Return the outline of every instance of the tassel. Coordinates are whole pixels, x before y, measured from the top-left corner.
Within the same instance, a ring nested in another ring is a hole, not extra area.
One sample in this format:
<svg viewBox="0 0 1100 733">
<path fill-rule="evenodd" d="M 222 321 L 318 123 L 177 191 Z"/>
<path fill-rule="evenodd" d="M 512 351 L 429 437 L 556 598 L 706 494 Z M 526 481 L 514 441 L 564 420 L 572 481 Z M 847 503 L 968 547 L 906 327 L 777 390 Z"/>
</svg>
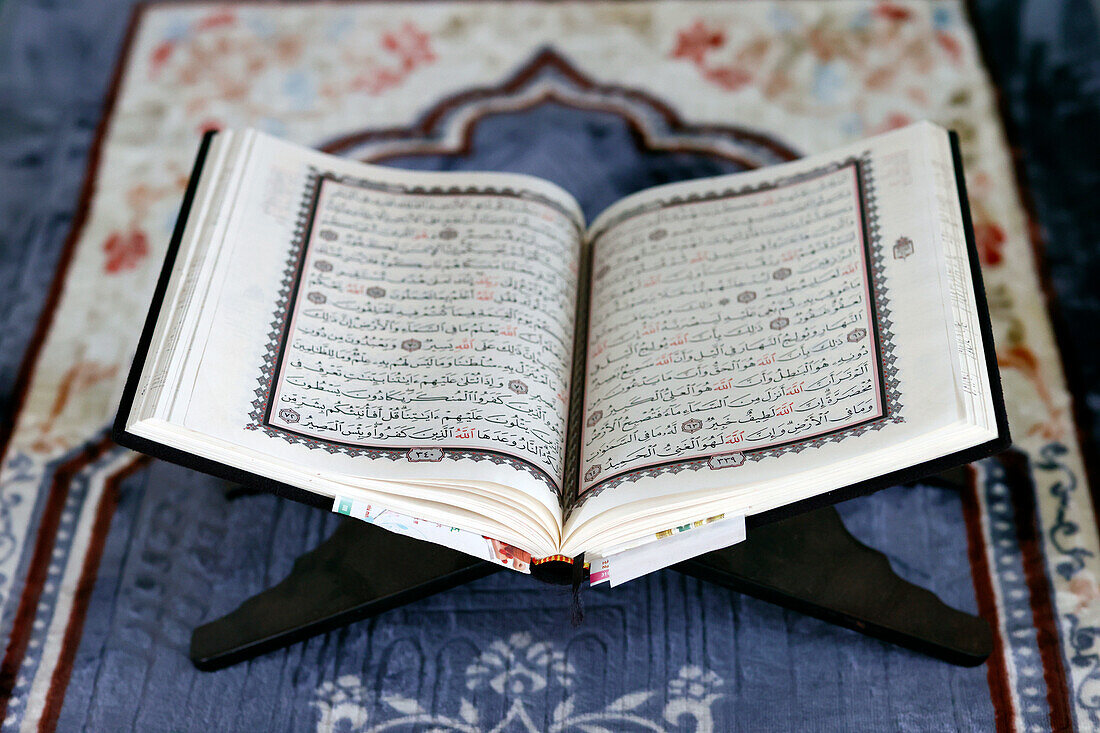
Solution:
<svg viewBox="0 0 1100 733">
<path fill-rule="evenodd" d="M 583 582 L 585 573 L 584 558 L 582 554 L 572 560 L 572 588 L 571 611 L 571 620 L 573 628 L 579 627 L 583 620 L 584 616 L 584 611 L 581 599 L 581 586 Z"/>
<path fill-rule="evenodd" d="M 571 622 L 574 627 L 579 626 L 583 620 L 584 614 L 583 605 L 581 599 L 581 587 L 587 576 L 588 568 L 584 562 L 583 554 L 574 558 L 558 555 L 542 558 L 533 559 L 531 565 L 531 576 L 537 579 L 555 585 L 571 587 Z"/>
</svg>

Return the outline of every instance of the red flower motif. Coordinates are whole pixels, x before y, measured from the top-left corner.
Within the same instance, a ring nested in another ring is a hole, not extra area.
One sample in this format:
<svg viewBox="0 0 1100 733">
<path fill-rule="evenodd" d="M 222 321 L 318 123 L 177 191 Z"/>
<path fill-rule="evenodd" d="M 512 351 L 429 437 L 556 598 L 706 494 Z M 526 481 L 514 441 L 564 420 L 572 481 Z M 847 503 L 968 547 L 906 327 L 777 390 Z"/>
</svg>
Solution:
<svg viewBox="0 0 1100 733">
<path fill-rule="evenodd" d="M 197 128 L 199 134 L 202 135 L 211 131 L 220 131 L 224 126 L 221 122 L 215 119 L 209 118 L 202 121 Z"/>
<path fill-rule="evenodd" d="M 134 229 L 127 232 L 113 232 L 103 244 L 103 250 L 106 256 L 104 267 L 105 272 L 113 274 L 126 270 L 134 269 L 150 253 L 146 235 L 140 230 Z"/>
<path fill-rule="evenodd" d="M 912 12 L 908 9 L 890 2 L 882 2 L 874 8 L 874 13 L 880 17 L 893 21 L 903 21 L 907 20 L 912 16 Z"/>
<path fill-rule="evenodd" d="M 376 95 L 399 85 L 404 77 L 401 72 L 381 67 L 366 72 L 355 77 L 352 82 L 352 88 L 372 95 Z"/>
<path fill-rule="evenodd" d="M 705 69 L 703 74 L 706 79 L 729 91 L 734 91 L 748 84 L 752 79 L 751 74 L 743 69 L 733 66 L 728 66 L 724 67 L 716 67 Z"/>
<path fill-rule="evenodd" d="M 881 125 L 873 130 L 874 134 L 879 134 L 904 127 L 908 125 L 912 122 L 911 118 L 905 113 L 895 112 L 888 115 Z"/>
<path fill-rule="evenodd" d="M 725 42 L 723 31 L 709 28 L 702 20 L 696 20 L 694 24 L 685 29 L 678 31 L 676 48 L 670 54 L 671 58 L 681 58 L 686 59 L 697 65 L 703 65 L 706 55 L 710 50 L 722 47 Z"/>
<path fill-rule="evenodd" d="M 151 74 L 156 74 L 167 62 L 174 51 L 175 45 L 172 40 L 165 40 L 156 46 L 151 54 L 150 63 L 150 68 Z"/>
<path fill-rule="evenodd" d="M 400 60 L 405 71 L 409 71 L 417 66 L 435 61 L 436 57 L 430 46 L 430 36 L 411 22 L 405 22 L 399 31 L 385 33 L 382 37 L 382 44 L 384 48 L 397 56 Z"/>
<path fill-rule="evenodd" d="M 196 30 L 205 30 L 221 26 L 232 25 L 236 23 L 236 16 L 231 10 L 222 10 L 207 15 L 198 21 L 196 25 Z"/>
<path fill-rule="evenodd" d="M 958 64 L 961 62 L 963 53 L 961 44 L 954 36 L 944 31 L 937 31 L 935 35 L 938 44 L 943 48 L 950 58 L 953 63 Z"/>
<path fill-rule="evenodd" d="M 1002 227 L 997 224 L 988 222 L 979 222 L 974 225 L 974 234 L 981 264 L 992 266 L 999 265 L 1003 260 L 1003 247 L 1006 240 L 1006 235 Z"/>
</svg>

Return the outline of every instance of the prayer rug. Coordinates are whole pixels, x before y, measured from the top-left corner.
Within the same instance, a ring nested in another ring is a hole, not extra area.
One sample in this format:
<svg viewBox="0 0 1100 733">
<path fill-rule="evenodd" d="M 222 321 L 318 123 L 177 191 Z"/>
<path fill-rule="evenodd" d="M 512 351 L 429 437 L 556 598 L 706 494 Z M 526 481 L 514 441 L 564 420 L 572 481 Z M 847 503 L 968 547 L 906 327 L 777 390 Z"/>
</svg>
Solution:
<svg viewBox="0 0 1100 733">
<path fill-rule="evenodd" d="M 991 84 L 966 7 L 956 2 L 499 2 L 162 3 L 135 8 L 102 113 L 98 94 L 130 3 L 87 0 L 63 4 L 8 1 L 0 10 L 11 22 L 0 34 L 0 97 L 0 166 L 6 183 L 0 202 L 5 230 L 3 388 L 12 417 L 0 438 L 1 730 L 609 730 L 1033 730 L 1100 727 L 1100 603 L 1097 523 L 1037 265 L 1037 250 Z M 411 168 L 514 170 L 549 178 L 574 193 L 590 216 L 624 194 L 656 183 L 764 166 L 926 118 L 959 131 L 1015 446 L 1013 453 L 979 463 L 964 492 L 923 485 L 890 489 L 839 507 L 853 534 L 887 554 L 899 574 L 988 619 L 995 633 L 994 655 L 982 668 L 956 668 L 669 571 L 586 595 L 587 617 L 578 629 L 568 623 L 569 597 L 514 573 L 493 576 L 220 672 L 196 673 L 186 657 L 190 631 L 285 576 L 294 560 L 333 531 L 335 517 L 266 495 L 228 496 L 222 482 L 118 448 L 106 438 L 201 132 L 212 127 L 253 127 L 344 155 Z M 75 169 L 91 145 L 79 193 Z"/>
</svg>

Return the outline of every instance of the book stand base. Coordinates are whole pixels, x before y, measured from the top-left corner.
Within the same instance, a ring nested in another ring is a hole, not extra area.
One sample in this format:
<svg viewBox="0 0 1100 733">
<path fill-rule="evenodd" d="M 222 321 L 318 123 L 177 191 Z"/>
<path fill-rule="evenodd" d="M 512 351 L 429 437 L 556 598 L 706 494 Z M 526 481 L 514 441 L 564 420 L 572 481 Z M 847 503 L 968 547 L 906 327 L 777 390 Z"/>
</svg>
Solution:
<svg viewBox="0 0 1100 733">
<path fill-rule="evenodd" d="M 884 555 L 859 542 L 847 531 L 834 507 L 830 506 L 752 529 L 747 541 L 676 564 L 672 569 L 957 665 L 974 666 L 983 663 L 992 651 L 992 634 L 985 620 L 946 606 L 937 596 L 896 576 Z M 349 518 L 320 546 L 297 559 L 290 574 L 277 585 L 252 597 L 228 615 L 194 629 L 189 655 L 198 670 L 216 670 L 505 569 L 447 548 L 407 538 Z M 941 475 L 939 483 L 958 484 L 959 476 Z"/>
</svg>

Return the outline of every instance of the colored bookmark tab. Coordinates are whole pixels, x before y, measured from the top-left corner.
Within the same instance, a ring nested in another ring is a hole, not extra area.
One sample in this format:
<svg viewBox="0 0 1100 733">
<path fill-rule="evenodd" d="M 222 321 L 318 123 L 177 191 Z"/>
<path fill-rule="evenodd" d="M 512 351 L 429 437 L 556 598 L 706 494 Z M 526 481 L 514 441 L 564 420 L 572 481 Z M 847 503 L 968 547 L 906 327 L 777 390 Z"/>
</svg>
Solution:
<svg viewBox="0 0 1100 733">
<path fill-rule="evenodd" d="M 592 563 L 591 584 L 607 582 L 613 587 L 649 573 L 715 550 L 738 543 L 746 539 L 745 517 L 727 517 L 714 521 L 696 523 L 679 527 L 673 534 L 637 547 L 597 559 Z"/>
<path fill-rule="evenodd" d="M 434 543 L 524 573 L 530 573 L 531 558 L 529 553 L 506 543 L 466 530 L 412 517 L 360 500 L 336 495 L 333 502 L 332 512 L 363 521 L 383 529 L 412 538 Z"/>
</svg>

